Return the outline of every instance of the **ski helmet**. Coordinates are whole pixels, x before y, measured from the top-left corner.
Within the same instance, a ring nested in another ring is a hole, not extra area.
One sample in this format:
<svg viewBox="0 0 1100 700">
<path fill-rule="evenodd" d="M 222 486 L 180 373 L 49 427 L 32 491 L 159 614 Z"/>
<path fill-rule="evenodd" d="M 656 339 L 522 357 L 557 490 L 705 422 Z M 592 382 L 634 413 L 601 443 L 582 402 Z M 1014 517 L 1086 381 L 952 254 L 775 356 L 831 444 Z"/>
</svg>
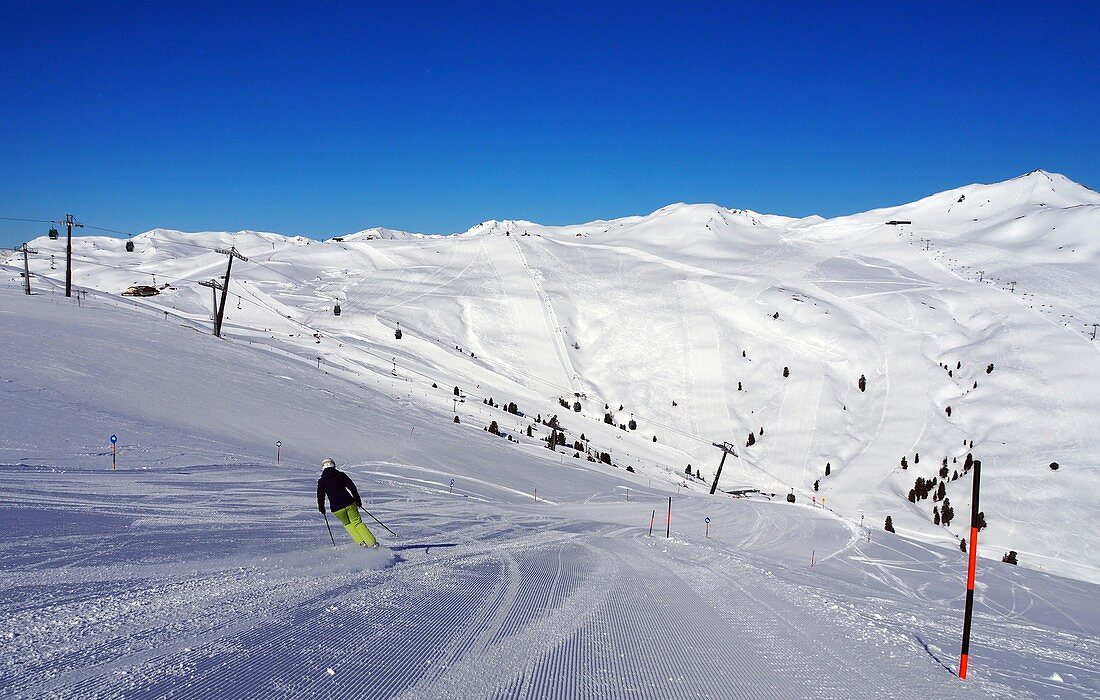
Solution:
<svg viewBox="0 0 1100 700">
<path fill-rule="evenodd" d="M 326 458 L 322 460 L 321 465 L 323 469 L 330 467 L 336 468 L 336 462 L 331 458 Z"/>
</svg>

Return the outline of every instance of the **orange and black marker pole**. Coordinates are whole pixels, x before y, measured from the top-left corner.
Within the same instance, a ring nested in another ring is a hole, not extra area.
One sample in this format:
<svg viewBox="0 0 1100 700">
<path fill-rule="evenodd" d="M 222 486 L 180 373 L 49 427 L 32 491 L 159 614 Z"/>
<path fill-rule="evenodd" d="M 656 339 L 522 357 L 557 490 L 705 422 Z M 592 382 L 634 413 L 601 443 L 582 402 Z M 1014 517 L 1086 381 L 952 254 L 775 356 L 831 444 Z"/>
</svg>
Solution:
<svg viewBox="0 0 1100 700">
<path fill-rule="evenodd" d="M 666 528 L 666 538 L 670 538 L 671 514 L 672 498 L 670 495 L 668 505 L 668 510 Z"/>
<path fill-rule="evenodd" d="M 967 673 L 974 593 L 977 553 L 979 502 L 979 488 L 981 461 L 975 460 L 973 464 L 973 487 L 972 510 L 966 602 L 959 673 L 960 679 L 965 679 Z"/>
</svg>

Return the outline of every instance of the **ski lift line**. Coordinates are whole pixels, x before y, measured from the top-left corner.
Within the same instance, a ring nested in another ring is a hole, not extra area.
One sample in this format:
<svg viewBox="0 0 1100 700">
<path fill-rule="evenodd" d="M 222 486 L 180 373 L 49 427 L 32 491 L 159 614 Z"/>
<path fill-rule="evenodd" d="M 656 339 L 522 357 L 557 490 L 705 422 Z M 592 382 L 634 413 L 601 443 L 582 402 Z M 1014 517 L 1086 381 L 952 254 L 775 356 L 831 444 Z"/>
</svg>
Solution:
<svg viewBox="0 0 1100 700">
<path fill-rule="evenodd" d="M 0 217 L 0 220 L 11 221 L 23 222 L 40 223 L 48 223 L 53 224 L 59 222 L 52 220 L 43 220 L 27 218 L 11 217 Z"/>
<path fill-rule="evenodd" d="M 179 282 L 186 282 L 198 284 L 207 280 L 176 277 L 159 273 L 153 273 L 128 267 L 107 264 L 74 255 L 74 259 L 84 263 L 115 270 L 131 272 L 136 274 L 147 275 L 156 274 L 166 281 Z M 253 298 L 249 299 L 244 299 L 238 295 L 239 300 L 245 301 L 261 309 L 277 313 L 272 308 L 255 297 L 250 290 L 246 286 L 242 285 L 246 293 Z"/>
<path fill-rule="evenodd" d="M 119 234 L 124 235 L 128 237 L 133 237 L 134 234 L 123 231 L 107 228 L 101 227 L 85 224 L 85 228 L 106 232 Z"/>
</svg>

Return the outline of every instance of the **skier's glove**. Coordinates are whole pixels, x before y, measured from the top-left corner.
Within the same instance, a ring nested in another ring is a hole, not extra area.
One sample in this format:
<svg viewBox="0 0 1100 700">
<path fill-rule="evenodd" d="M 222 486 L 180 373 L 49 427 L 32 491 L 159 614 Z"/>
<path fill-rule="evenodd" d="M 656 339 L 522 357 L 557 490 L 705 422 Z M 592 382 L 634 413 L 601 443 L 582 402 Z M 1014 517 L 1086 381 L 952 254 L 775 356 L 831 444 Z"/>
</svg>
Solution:
<svg viewBox="0 0 1100 700">
<path fill-rule="evenodd" d="M 361 500 L 357 500 L 356 503 L 356 507 L 361 509 L 363 507 L 362 504 Z"/>
</svg>

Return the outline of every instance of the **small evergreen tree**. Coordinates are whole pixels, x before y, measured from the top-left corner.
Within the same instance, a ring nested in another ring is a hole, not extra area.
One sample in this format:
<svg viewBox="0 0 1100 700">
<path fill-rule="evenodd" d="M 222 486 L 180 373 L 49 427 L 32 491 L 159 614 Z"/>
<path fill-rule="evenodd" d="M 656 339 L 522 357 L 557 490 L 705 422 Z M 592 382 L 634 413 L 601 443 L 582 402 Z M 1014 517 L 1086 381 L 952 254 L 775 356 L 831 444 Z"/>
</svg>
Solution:
<svg viewBox="0 0 1100 700">
<path fill-rule="evenodd" d="M 754 445 L 756 441 L 754 433 L 750 432 L 748 435 L 746 446 L 750 446 Z"/>
<path fill-rule="evenodd" d="M 945 498 L 942 506 L 940 510 L 942 523 L 945 527 L 949 527 L 954 517 L 954 511 L 948 499 Z"/>
<path fill-rule="evenodd" d="M 819 491 L 820 479 L 814 481 L 813 487 L 815 492 Z"/>
<path fill-rule="evenodd" d="M 652 442 L 656 443 L 658 441 L 656 436 L 655 434 L 652 438 Z"/>
<path fill-rule="evenodd" d="M 1058 462 L 1050 462 L 1049 467 L 1052 471 L 1056 471 L 1058 470 L 1060 466 Z"/>
<path fill-rule="evenodd" d="M 528 438 L 533 437 L 533 429 L 531 425 L 527 425 L 526 434 Z"/>
<path fill-rule="evenodd" d="M 940 513 L 938 507 L 933 507 L 933 520 L 934 524 L 938 526 L 941 522 L 941 518 Z"/>
<path fill-rule="evenodd" d="M 979 512 L 976 520 L 974 526 L 977 528 L 979 532 L 987 527 L 986 518 L 985 520 L 984 512 Z"/>
<path fill-rule="evenodd" d="M 742 382 L 739 381 L 738 384 L 737 389 L 738 391 L 742 391 Z"/>
<path fill-rule="evenodd" d="M 948 417 L 950 417 L 952 413 L 952 409 L 950 405 L 949 405 L 945 407 L 945 412 Z"/>
<path fill-rule="evenodd" d="M 960 541 L 960 550 L 965 554 L 967 550 L 967 546 L 965 538 L 961 538 Z"/>
<path fill-rule="evenodd" d="M 987 366 L 986 370 L 987 374 L 991 374 L 994 368 L 994 365 L 995 364 L 991 363 Z"/>
<path fill-rule="evenodd" d="M 824 472 L 825 476 L 829 476 L 831 473 L 831 463 L 827 461 Z"/>
<path fill-rule="evenodd" d="M 456 423 L 460 423 L 460 419 L 459 416 L 456 415 L 454 418 L 453 422 Z"/>
<path fill-rule="evenodd" d="M 861 392 L 865 392 L 866 386 L 866 379 L 865 375 L 861 375 L 858 381 L 858 385 Z"/>
<path fill-rule="evenodd" d="M 903 456 L 900 461 L 901 467 L 904 470 L 908 468 L 907 457 Z"/>
<path fill-rule="evenodd" d="M 884 529 L 889 532 L 894 533 L 895 531 L 891 516 L 886 516 L 885 522 Z"/>
<path fill-rule="evenodd" d="M 604 421 L 606 424 L 613 425 L 615 424 L 612 414 L 610 412 L 606 412 L 604 417 Z"/>
<path fill-rule="evenodd" d="M 919 452 L 917 453 L 915 453 L 914 460 L 914 464 L 918 464 L 919 462 Z"/>
<path fill-rule="evenodd" d="M 500 435 L 499 428 L 497 423 L 494 419 L 488 426 L 488 432 L 489 432 L 495 435 Z"/>
<path fill-rule="evenodd" d="M 1017 553 L 1015 550 L 1011 550 L 1002 557 L 1002 563 L 1007 563 L 1013 565 L 1018 565 L 1017 557 Z"/>
<path fill-rule="evenodd" d="M 580 403 L 579 401 L 575 401 L 573 405 L 573 408 L 574 412 L 580 412 L 582 408 Z"/>
<path fill-rule="evenodd" d="M 455 386 L 453 392 L 454 396 L 458 397 L 459 395 L 460 397 L 460 391 L 458 386 Z"/>
<path fill-rule="evenodd" d="M 692 473 L 691 464 L 688 464 L 685 470 L 685 475 L 686 473 L 689 477 Z"/>
<path fill-rule="evenodd" d="M 783 370 L 783 377 L 785 378 L 789 377 L 789 368 L 785 366 Z"/>
</svg>

